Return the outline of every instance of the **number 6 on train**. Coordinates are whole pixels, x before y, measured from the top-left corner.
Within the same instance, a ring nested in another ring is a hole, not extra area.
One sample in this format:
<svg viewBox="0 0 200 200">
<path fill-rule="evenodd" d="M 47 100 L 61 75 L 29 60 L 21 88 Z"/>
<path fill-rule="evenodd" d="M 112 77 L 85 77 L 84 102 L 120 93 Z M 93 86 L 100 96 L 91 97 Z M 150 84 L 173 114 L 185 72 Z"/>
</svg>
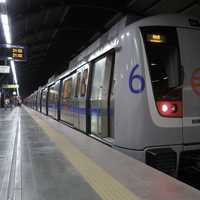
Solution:
<svg viewBox="0 0 200 200">
<path fill-rule="evenodd" d="M 143 91 L 145 87 L 145 81 L 143 77 L 141 75 L 135 74 L 135 71 L 139 68 L 139 64 L 136 64 L 133 68 L 130 74 L 129 79 L 129 87 L 132 93 L 138 94 L 142 92 L 143 92 Z M 140 85 L 139 88 L 134 88 L 133 83 L 133 82 L 137 80 L 140 81 Z"/>
</svg>

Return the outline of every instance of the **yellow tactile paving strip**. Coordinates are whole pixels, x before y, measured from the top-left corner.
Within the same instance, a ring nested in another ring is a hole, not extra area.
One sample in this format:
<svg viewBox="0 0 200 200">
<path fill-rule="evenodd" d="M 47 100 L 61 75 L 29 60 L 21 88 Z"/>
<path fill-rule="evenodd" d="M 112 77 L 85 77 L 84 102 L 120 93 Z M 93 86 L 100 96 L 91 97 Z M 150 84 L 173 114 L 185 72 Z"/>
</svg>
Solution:
<svg viewBox="0 0 200 200">
<path fill-rule="evenodd" d="M 94 161 L 90 159 L 78 149 L 71 143 L 67 140 L 67 138 L 52 128 L 45 122 L 38 118 L 35 113 L 30 113 L 28 109 L 26 109 L 32 117 L 42 129 L 49 137 L 52 141 L 54 141 L 57 147 L 67 160 L 71 162 L 71 164 L 75 167 L 85 180 L 96 192 L 103 200 L 139 200 L 139 199 L 135 194 L 131 192 L 124 186 L 114 178 L 110 175 L 103 169 L 97 165 Z"/>
</svg>

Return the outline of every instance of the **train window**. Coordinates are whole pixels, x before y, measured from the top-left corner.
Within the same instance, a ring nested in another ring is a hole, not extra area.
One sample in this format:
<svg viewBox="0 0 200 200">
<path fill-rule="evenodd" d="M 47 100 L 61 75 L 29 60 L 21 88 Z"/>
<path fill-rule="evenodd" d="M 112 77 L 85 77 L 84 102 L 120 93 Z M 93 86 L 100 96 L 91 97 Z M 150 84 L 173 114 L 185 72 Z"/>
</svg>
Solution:
<svg viewBox="0 0 200 200">
<path fill-rule="evenodd" d="M 46 89 L 42 91 L 42 99 L 44 103 L 46 100 L 47 89 L 46 91 Z"/>
<path fill-rule="evenodd" d="M 85 69 L 83 72 L 82 76 L 81 85 L 81 91 L 80 92 L 82 97 L 84 97 L 86 93 L 87 86 L 88 74 L 88 69 Z"/>
<path fill-rule="evenodd" d="M 94 68 L 93 79 L 92 90 L 91 97 L 95 99 L 101 99 L 102 95 L 102 91 L 104 78 L 104 74 L 106 65 L 106 57 L 103 58 L 95 63 Z"/>
<path fill-rule="evenodd" d="M 156 100 L 165 99 L 178 100 L 182 98 L 180 86 L 181 86 L 181 69 L 177 35 L 175 28 L 157 27 L 146 27 L 142 28 L 142 32 L 145 45 L 146 49 L 146 53 L 148 58 L 149 68 L 151 79 L 154 95 Z"/>
<path fill-rule="evenodd" d="M 78 97 L 79 95 L 80 81 L 81 77 L 81 73 L 79 72 L 77 75 L 76 84 L 75 93 L 75 97 Z"/>
<path fill-rule="evenodd" d="M 49 99 L 48 97 L 49 104 L 53 104 L 54 102 L 54 96 L 55 92 L 54 85 L 50 87 L 49 92 Z"/>
<path fill-rule="evenodd" d="M 67 98 L 71 97 L 72 93 L 72 78 L 71 78 L 69 79 L 68 79 L 64 81 L 63 94 L 63 98 Z"/>
<path fill-rule="evenodd" d="M 43 90 L 42 93 L 42 112 L 45 113 L 46 113 L 46 105 L 47 101 L 46 103 L 47 97 L 47 93 L 48 89 L 47 88 Z"/>
</svg>

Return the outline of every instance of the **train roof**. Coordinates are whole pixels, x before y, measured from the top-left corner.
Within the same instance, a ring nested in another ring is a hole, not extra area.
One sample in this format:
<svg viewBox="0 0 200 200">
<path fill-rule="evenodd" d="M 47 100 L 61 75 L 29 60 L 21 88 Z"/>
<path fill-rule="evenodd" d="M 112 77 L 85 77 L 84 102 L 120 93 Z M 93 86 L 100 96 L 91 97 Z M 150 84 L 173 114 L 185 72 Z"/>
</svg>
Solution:
<svg viewBox="0 0 200 200">
<path fill-rule="evenodd" d="M 118 37 L 122 30 L 123 31 L 125 27 L 129 25 L 134 28 L 148 26 L 156 26 L 185 27 L 189 28 L 194 27 L 200 29 L 200 19 L 194 17 L 177 14 L 169 14 L 165 15 L 158 15 L 141 19 L 139 17 L 127 16 L 123 18 L 108 31 L 105 33 L 88 47 L 84 50 L 78 55 L 71 60 L 69 64 L 68 69 L 61 74 L 56 77 L 54 77 L 54 80 L 49 81 L 47 84 L 42 87 L 38 89 L 42 89 L 52 84 L 58 80 L 65 77 L 66 76 L 83 65 L 88 62 L 89 58 L 96 52 L 105 45 L 106 45 L 110 44 L 111 48 L 112 48 L 118 45 L 114 42 L 116 42 L 114 39 Z"/>
<path fill-rule="evenodd" d="M 118 36 L 118 35 L 127 25 L 130 21 L 131 20 L 131 16 L 127 16 L 123 18 L 105 33 L 101 36 L 94 42 L 84 50 L 78 55 L 71 60 L 69 64 L 69 69 L 71 69 L 75 67 L 76 65 L 89 56 L 93 53 L 100 47 L 101 47 Z"/>
<path fill-rule="evenodd" d="M 126 16 L 115 25 L 107 32 L 104 34 L 97 40 L 70 61 L 68 69 L 72 69 L 81 64 L 84 60 L 88 60 L 88 57 L 96 51 L 96 50 L 115 38 L 119 35 L 119 34 L 126 26 L 131 24 L 131 25 L 135 27 L 148 26 L 165 26 L 186 27 L 193 27 L 200 28 L 200 21 L 199 19 L 194 17 L 177 14 L 169 14 L 165 15 L 158 15 L 141 19 L 137 18 L 131 18 L 131 16 Z"/>
<path fill-rule="evenodd" d="M 166 14 L 164 15 L 158 15 L 141 19 L 134 23 L 134 26 L 138 27 L 147 26 L 165 26 L 176 27 L 195 28 L 200 29 L 200 19 L 195 17 L 185 15 L 177 14 Z"/>
</svg>

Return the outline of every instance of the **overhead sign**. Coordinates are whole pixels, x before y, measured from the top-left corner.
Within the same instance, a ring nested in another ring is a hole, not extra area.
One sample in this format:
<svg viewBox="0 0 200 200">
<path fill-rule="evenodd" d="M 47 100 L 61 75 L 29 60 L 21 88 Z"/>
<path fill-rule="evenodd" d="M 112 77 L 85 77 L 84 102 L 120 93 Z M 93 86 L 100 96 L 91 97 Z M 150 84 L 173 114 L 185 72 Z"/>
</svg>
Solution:
<svg viewBox="0 0 200 200">
<path fill-rule="evenodd" d="M 6 74 L 10 73 L 10 66 L 1 66 L 0 64 L 0 73 Z"/>
<path fill-rule="evenodd" d="M 17 61 L 25 61 L 26 59 L 26 55 L 25 48 L 21 46 L 7 45 L 0 45 L 0 58 L 3 59 L 7 59 L 5 58 L 11 59 Z"/>
<path fill-rule="evenodd" d="M 11 48 L 9 53 L 11 54 L 10 57 L 11 57 L 16 61 L 24 61 L 25 60 L 25 56 L 24 49 L 23 47 L 15 47 Z"/>
<path fill-rule="evenodd" d="M 19 88 L 19 85 L 17 84 L 4 84 L 3 83 L 2 88 L 7 89 L 15 89 Z"/>
</svg>

